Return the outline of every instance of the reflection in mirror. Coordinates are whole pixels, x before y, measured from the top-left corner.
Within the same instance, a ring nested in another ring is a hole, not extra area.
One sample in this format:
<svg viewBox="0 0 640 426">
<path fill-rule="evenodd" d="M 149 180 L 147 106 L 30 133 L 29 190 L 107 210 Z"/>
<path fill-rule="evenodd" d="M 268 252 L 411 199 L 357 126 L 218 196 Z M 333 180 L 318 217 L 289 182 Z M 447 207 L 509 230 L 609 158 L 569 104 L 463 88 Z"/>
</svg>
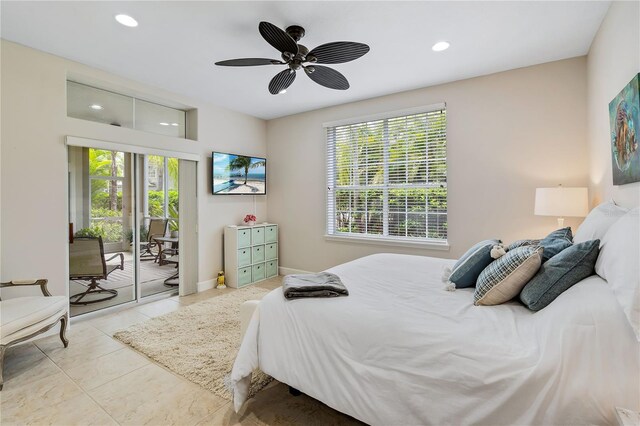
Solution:
<svg viewBox="0 0 640 426">
<path fill-rule="evenodd" d="M 67 115 L 70 117 L 148 132 L 182 138 L 186 138 L 186 111 L 146 101 L 129 96 L 71 81 L 67 81 Z"/>
<path fill-rule="evenodd" d="M 70 117 L 129 128 L 134 128 L 134 99 L 131 97 L 96 88 L 71 81 L 67 81 L 67 115 Z"/>
<path fill-rule="evenodd" d="M 185 129 L 186 115 L 185 111 L 168 107 L 161 105 L 137 99 L 135 101 L 135 128 L 138 130 L 183 138 L 185 137 Z"/>
</svg>

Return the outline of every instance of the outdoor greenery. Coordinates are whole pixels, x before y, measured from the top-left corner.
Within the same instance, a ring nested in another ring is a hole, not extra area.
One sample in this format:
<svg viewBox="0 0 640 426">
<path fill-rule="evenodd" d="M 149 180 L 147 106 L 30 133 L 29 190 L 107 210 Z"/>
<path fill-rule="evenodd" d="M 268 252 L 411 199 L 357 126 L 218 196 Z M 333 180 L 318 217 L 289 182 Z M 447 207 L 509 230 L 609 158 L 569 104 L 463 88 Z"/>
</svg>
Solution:
<svg viewBox="0 0 640 426">
<path fill-rule="evenodd" d="M 83 236 L 90 237 L 102 236 L 104 242 L 120 242 L 125 238 L 131 242 L 133 235 L 132 230 L 123 230 L 122 217 L 123 196 L 122 191 L 118 189 L 118 178 L 124 177 L 124 153 L 97 149 L 89 149 L 89 174 L 91 178 L 91 223 L 90 227 L 79 230 L 75 235 L 79 237 Z M 164 208 L 165 189 L 160 189 L 147 191 L 148 203 L 148 213 L 150 217 L 165 217 Z M 179 198 L 178 191 L 174 189 L 168 189 L 168 214 L 171 219 L 169 223 L 171 231 L 178 230 L 178 204 Z M 167 167 L 170 182 L 176 187 L 178 180 L 178 158 L 168 158 Z M 148 156 L 149 166 L 164 171 L 164 157 L 158 156 Z M 141 232 L 141 240 L 145 240 L 147 230 L 143 228 Z"/>
<path fill-rule="evenodd" d="M 93 177 L 122 177 L 124 172 L 124 153 L 120 152 L 95 149 L 89 149 L 89 175 Z M 91 184 L 91 198 L 93 201 L 96 196 L 108 200 L 108 208 L 115 210 L 118 208 L 117 204 L 118 180 L 96 179 L 92 179 Z"/>
<path fill-rule="evenodd" d="M 118 221 L 102 221 L 93 219 L 90 228 L 84 228 L 76 232 L 75 237 L 96 237 L 101 236 L 104 243 L 113 242 L 119 242 L 123 240 L 123 229 L 122 222 Z"/>
<path fill-rule="evenodd" d="M 124 237 L 131 238 L 130 231 L 124 234 L 121 220 L 105 219 L 106 218 L 122 218 L 122 193 L 118 192 L 116 198 L 118 209 L 114 210 L 109 209 L 110 202 L 108 197 L 99 197 L 92 203 L 91 218 L 91 227 L 83 229 L 77 232 L 91 233 L 91 235 L 75 235 L 80 236 L 102 236 L 104 242 L 115 242 L 122 241 Z M 164 201 L 164 191 L 148 191 L 149 213 L 149 217 L 164 217 L 163 209 Z M 179 200 L 178 191 L 174 190 L 169 191 L 169 217 L 174 219 L 169 222 L 170 230 L 174 231 L 178 230 L 178 204 Z"/>
<path fill-rule="evenodd" d="M 387 224 L 388 236 L 447 238 L 446 141 L 445 128 L 447 115 L 438 111 L 437 115 L 422 114 L 339 127 L 335 128 L 335 191 L 336 231 L 343 232 L 383 235 L 384 205 L 388 206 Z"/>
</svg>

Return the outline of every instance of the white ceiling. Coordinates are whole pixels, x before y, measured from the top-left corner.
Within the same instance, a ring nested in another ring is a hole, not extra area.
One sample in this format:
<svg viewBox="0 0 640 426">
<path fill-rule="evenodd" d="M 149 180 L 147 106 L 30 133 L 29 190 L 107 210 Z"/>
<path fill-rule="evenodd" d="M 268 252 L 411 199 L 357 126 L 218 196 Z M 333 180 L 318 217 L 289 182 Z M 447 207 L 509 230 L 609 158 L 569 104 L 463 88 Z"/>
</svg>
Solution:
<svg viewBox="0 0 640 426">
<path fill-rule="evenodd" d="M 266 119 L 432 85 L 586 54 L 609 5 L 609 1 L 453 2 L 239 2 L 146 2 L 25 2 L 1 1 L 1 34 L 3 38 L 80 62 L 158 87 Z M 270 80 L 284 66 L 271 66 L 234 68 L 213 66 L 214 61 L 244 57 L 279 58 L 279 53 L 260 37 L 257 26 L 263 19 L 283 28 L 294 23 L 303 26 L 307 34 L 300 42 L 310 49 L 323 43 L 342 40 L 363 42 L 371 46 L 371 52 L 356 61 L 332 66 L 348 78 L 352 87 L 346 91 L 336 91 L 319 86 L 301 72 L 286 94 L 271 96 L 266 88 Z M 113 20 L 117 13 L 129 14 L 140 22 L 137 28 L 126 28 Z M 440 40 L 450 41 L 451 49 L 441 53 L 432 52 L 431 45 Z"/>
</svg>

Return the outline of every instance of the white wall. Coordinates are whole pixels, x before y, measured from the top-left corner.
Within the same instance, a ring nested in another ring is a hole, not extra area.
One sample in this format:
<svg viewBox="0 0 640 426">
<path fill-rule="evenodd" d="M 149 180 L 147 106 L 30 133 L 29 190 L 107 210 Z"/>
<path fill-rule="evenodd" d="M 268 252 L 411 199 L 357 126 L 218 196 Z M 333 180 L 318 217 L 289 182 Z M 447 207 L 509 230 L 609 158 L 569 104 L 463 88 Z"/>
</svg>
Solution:
<svg viewBox="0 0 640 426">
<path fill-rule="evenodd" d="M 69 135 L 199 154 L 201 158 L 198 168 L 199 261 L 199 281 L 211 280 L 222 267 L 222 233 L 224 225 L 239 223 L 246 213 L 253 212 L 253 197 L 212 196 L 210 184 L 210 158 L 212 150 L 266 156 L 266 125 L 263 120 L 227 110 L 118 77 L 102 71 L 3 40 L 1 46 L 1 196 L 2 216 L 0 240 L 2 254 L 0 276 L 2 280 L 47 277 L 51 293 L 59 295 L 67 294 L 66 258 L 68 225 L 66 192 L 67 178 L 67 151 L 64 137 Z M 142 96 L 198 108 L 198 141 L 186 140 L 74 119 L 66 117 L 66 78 L 70 74 L 128 90 Z M 257 197 L 257 214 L 259 221 L 267 217 L 266 197 Z"/>
<path fill-rule="evenodd" d="M 618 186 L 613 185 L 612 176 L 611 141 L 608 104 L 640 70 L 640 2 L 621 2 L 617 1 L 612 3 L 591 46 L 587 61 L 588 97 L 588 135 L 590 159 L 589 165 L 590 177 L 590 192 L 592 207 L 603 201 L 613 199 L 624 206 L 637 206 L 640 202 L 640 182 Z"/>
<path fill-rule="evenodd" d="M 555 218 L 533 216 L 535 187 L 562 185 L 569 186 L 586 186 L 588 181 L 586 139 L 586 58 L 580 57 L 372 99 L 267 121 L 269 192 L 269 220 L 280 225 L 280 264 L 285 267 L 316 271 L 375 252 L 394 252 L 456 258 L 474 243 L 484 238 L 498 237 L 508 242 L 520 238 L 544 236 L 556 226 Z M 449 252 L 445 252 L 326 241 L 324 237 L 326 187 L 324 122 L 432 104 L 446 101 L 448 122 Z M 565 222 L 575 228 L 581 221 L 572 217 Z"/>
</svg>

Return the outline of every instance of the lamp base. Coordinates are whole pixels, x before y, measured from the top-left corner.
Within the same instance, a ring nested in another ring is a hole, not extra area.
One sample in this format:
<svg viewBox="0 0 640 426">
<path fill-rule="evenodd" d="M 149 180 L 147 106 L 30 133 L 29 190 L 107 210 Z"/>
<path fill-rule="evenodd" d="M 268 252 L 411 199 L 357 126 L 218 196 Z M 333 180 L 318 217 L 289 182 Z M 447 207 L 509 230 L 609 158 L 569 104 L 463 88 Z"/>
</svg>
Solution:
<svg viewBox="0 0 640 426">
<path fill-rule="evenodd" d="M 557 218 L 557 221 L 559 228 L 563 228 L 564 226 L 564 218 Z"/>
</svg>

